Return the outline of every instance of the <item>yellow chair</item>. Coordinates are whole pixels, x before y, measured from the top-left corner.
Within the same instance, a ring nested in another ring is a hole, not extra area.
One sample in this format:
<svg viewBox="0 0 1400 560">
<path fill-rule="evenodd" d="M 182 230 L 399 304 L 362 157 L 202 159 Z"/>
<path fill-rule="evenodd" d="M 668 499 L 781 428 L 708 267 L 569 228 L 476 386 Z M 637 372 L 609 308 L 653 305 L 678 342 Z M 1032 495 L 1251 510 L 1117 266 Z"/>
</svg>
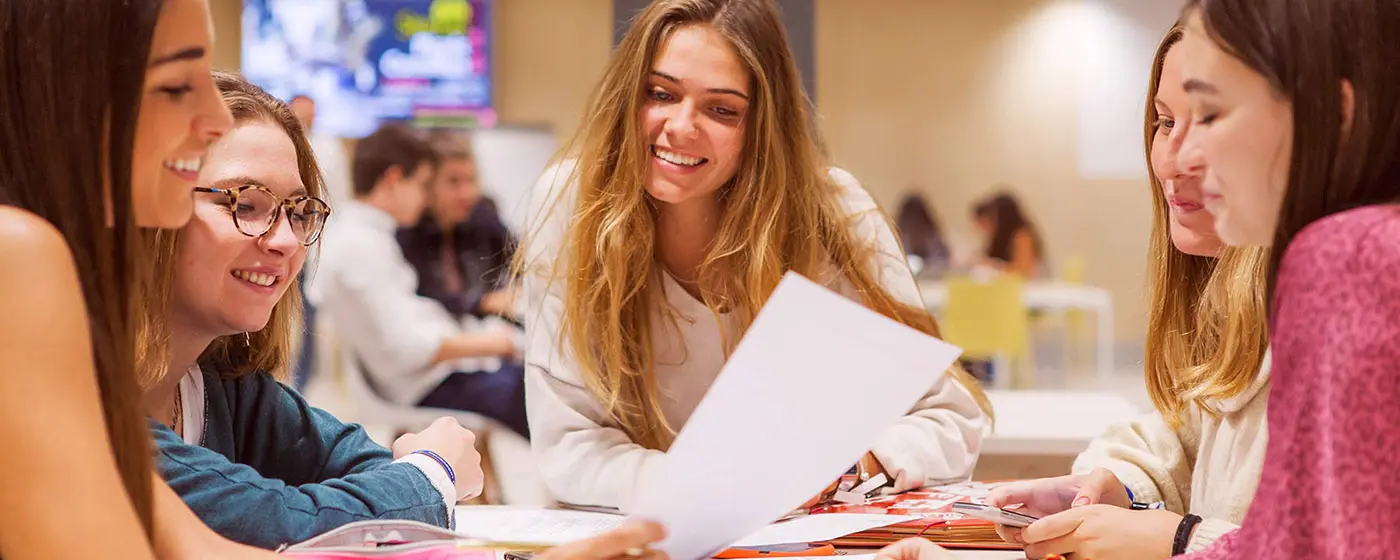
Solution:
<svg viewBox="0 0 1400 560">
<path fill-rule="evenodd" d="M 1059 267 L 1058 281 L 1065 283 L 1078 285 L 1085 283 L 1086 265 L 1084 257 L 1080 255 L 1073 255 L 1063 261 Z"/>
<path fill-rule="evenodd" d="M 945 340 L 964 349 L 964 358 L 975 359 L 991 359 L 994 365 L 993 384 L 1000 387 L 1021 386 L 1030 384 L 1013 381 L 1012 362 L 1025 360 L 1029 355 L 1029 316 L 1022 299 L 1023 280 L 1014 277 L 1004 276 L 985 282 L 980 282 L 965 278 L 951 278 L 946 281 L 948 300 L 941 318 L 941 325 Z"/>
</svg>

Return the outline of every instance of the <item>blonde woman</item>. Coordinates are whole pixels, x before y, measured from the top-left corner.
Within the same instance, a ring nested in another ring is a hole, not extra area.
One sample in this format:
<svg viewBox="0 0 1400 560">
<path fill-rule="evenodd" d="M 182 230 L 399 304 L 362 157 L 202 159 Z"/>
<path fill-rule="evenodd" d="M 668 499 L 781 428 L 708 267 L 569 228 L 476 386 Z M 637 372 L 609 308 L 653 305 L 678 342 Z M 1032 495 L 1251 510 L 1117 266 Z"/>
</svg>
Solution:
<svg viewBox="0 0 1400 560">
<path fill-rule="evenodd" d="M 1202 202 L 1202 179 L 1198 169 L 1178 163 L 1182 144 L 1192 123 L 1190 104 L 1181 77 L 1183 29 L 1175 27 L 1164 38 L 1155 59 L 1147 106 L 1146 135 L 1155 213 L 1149 260 L 1152 300 L 1145 363 L 1148 389 L 1157 410 L 1149 416 L 1114 426 L 1076 459 L 1074 475 L 1012 484 L 993 492 L 991 502 L 997 505 L 1021 503 L 1038 515 L 1052 514 L 1083 505 L 1106 504 L 1122 507 L 1075 510 L 1085 518 L 1072 533 L 1025 532 L 1040 537 L 1028 543 L 1020 529 L 1000 528 L 1008 541 L 1025 544 L 1030 557 L 1070 553 L 1095 560 L 1167 558 L 1172 555 L 1176 528 L 1188 512 L 1206 518 L 1190 536 L 1187 551 L 1201 550 L 1239 525 L 1248 510 L 1260 478 L 1266 446 L 1265 410 L 1269 386 L 1264 288 L 1268 253 L 1266 249 L 1224 247 Z M 1159 511 L 1131 511 L 1135 503 L 1161 506 Z"/>
<path fill-rule="evenodd" d="M 533 442 L 546 483 L 560 500 L 576 504 L 629 508 L 637 486 L 647 479 L 784 273 L 791 270 L 819 280 L 893 319 L 936 336 L 938 327 L 926 311 L 887 218 L 851 174 L 827 166 L 776 8 L 769 0 L 662 0 L 653 3 L 633 21 L 590 104 L 585 121 L 565 160 L 542 178 L 520 263 L 524 276 L 528 408 Z M 886 471 L 896 491 L 969 478 L 990 413 L 984 395 L 961 370 L 940 377 L 912 412 L 872 445 L 861 466 Z"/>
</svg>

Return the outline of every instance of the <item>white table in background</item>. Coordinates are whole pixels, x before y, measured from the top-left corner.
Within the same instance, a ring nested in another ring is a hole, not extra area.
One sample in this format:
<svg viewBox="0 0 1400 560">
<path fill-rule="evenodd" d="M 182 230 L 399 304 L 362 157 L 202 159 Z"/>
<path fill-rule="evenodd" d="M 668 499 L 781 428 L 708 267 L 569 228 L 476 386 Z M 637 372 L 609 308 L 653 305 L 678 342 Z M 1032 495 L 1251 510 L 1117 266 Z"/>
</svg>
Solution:
<svg viewBox="0 0 1400 560">
<path fill-rule="evenodd" d="M 983 441 L 981 455 L 1076 455 L 1084 450 L 1091 441 L 1101 435 L 1112 424 L 1135 417 L 1142 413 L 1125 398 L 1113 394 L 1064 391 L 1002 391 L 992 390 L 987 393 L 996 415 L 995 433 Z"/>
<path fill-rule="evenodd" d="M 1096 370 L 1101 380 L 1111 376 L 1114 368 L 1113 348 L 1114 344 L 1113 313 L 1113 303 L 1110 293 L 1102 288 L 1078 284 L 1042 281 L 1028 281 L 1024 286 L 1022 294 L 1023 303 L 1028 310 L 1051 311 L 1084 310 L 1096 314 Z M 920 280 L 918 284 L 926 307 L 932 312 L 936 313 L 946 308 L 949 298 L 947 284 L 938 280 Z"/>
</svg>

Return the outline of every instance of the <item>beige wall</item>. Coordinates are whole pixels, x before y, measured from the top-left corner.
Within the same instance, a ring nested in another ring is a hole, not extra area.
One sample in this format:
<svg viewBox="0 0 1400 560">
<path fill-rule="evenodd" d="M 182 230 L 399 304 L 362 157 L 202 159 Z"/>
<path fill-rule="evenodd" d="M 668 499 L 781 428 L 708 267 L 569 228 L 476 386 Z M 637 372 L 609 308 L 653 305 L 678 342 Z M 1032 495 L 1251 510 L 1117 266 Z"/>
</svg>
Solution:
<svg viewBox="0 0 1400 560">
<path fill-rule="evenodd" d="M 496 40 L 494 45 L 495 97 L 500 120 L 504 124 L 549 126 L 563 141 L 575 131 L 589 92 L 600 75 L 611 53 L 612 29 L 612 0 L 503 0 L 493 3 Z M 216 68 L 237 68 L 239 64 L 241 12 L 242 0 L 210 0 L 218 44 L 214 60 Z"/>
<path fill-rule="evenodd" d="M 211 14 L 214 23 L 215 45 L 213 58 L 213 64 L 216 69 L 233 70 L 239 68 L 241 41 L 241 16 L 243 0 L 209 0 Z"/>
<path fill-rule="evenodd" d="M 588 97 L 608 62 L 612 48 L 612 0 L 499 0 L 493 3 L 496 9 L 495 99 L 501 122 L 509 124 L 539 124 L 551 126 L 562 141 L 567 140 L 576 129 Z"/>
<path fill-rule="evenodd" d="M 1040 56 L 1043 44 L 1061 41 L 1033 24 L 1039 13 L 1071 0 L 879 0 L 817 0 L 817 99 L 824 132 L 838 163 L 850 169 L 890 212 L 910 189 L 925 193 L 956 245 L 975 246 L 969 206 L 999 182 L 1012 185 L 1041 231 L 1052 266 L 1083 257 L 1088 282 L 1111 289 L 1116 303 L 1116 325 L 1120 338 L 1140 338 L 1144 330 L 1143 277 L 1150 206 L 1148 188 L 1143 180 L 1084 180 L 1077 167 L 1078 66 L 1072 56 Z"/>
</svg>

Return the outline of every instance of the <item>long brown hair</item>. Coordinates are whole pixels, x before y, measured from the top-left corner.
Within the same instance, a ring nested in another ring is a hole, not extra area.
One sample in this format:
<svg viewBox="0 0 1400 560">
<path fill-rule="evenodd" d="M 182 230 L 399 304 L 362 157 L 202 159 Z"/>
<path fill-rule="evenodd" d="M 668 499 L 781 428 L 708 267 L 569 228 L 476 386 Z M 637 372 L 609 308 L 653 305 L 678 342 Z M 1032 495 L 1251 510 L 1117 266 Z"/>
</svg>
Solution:
<svg viewBox="0 0 1400 560">
<path fill-rule="evenodd" d="M 1216 258 L 1185 254 L 1174 246 L 1170 232 L 1170 211 L 1160 178 L 1149 172 L 1154 211 L 1148 260 L 1149 322 L 1144 361 L 1147 388 L 1157 410 L 1173 427 L 1180 424 L 1192 403 L 1209 414 L 1217 414 L 1213 402 L 1243 393 L 1255 379 L 1268 346 L 1264 281 L 1269 252 L 1265 247 L 1224 247 Z M 1144 126 L 1146 157 L 1149 170 L 1160 117 L 1155 104 L 1167 55 L 1184 38 L 1184 30 L 1179 24 L 1168 31 L 1157 50 L 1151 71 Z"/>
<path fill-rule="evenodd" d="M 152 446 L 140 405 L 140 394 L 133 371 L 131 332 L 132 277 L 138 255 L 132 211 L 131 179 L 136 127 L 151 42 L 162 5 L 159 0 L 135 0 L 123 2 L 0 0 L 0 143 L 0 201 L 31 211 L 53 224 L 64 235 L 79 269 L 105 423 L 121 478 L 140 521 L 149 534 L 152 515 Z"/>
<path fill-rule="evenodd" d="M 865 306 L 936 337 L 939 328 L 926 310 L 897 301 L 878 281 L 870 265 L 875 249 L 854 236 L 831 177 L 778 12 L 770 0 L 658 0 L 636 17 L 615 53 L 586 111 L 583 127 L 562 154 L 578 161 L 567 184 L 577 184 L 577 206 L 571 214 L 562 250 L 548 277 L 566 283 L 560 342 L 578 362 L 581 378 L 612 420 L 639 445 L 665 450 L 675 436 L 662 411 L 652 352 L 650 317 L 660 302 L 660 272 L 655 253 L 656 208 L 643 189 L 648 157 L 639 120 L 647 77 L 659 48 L 677 28 L 703 24 L 725 38 L 749 73 L 753 91 L 745 128 L 745 153 L 734 178 L 720 192 L 723 213 L 717 233 L 698 271 L 701 297 L 717 319 L 725 311 L 736 328 L 725 349 L 732 349 L 788 269 L 818 279 L 832 266 L 863 295 Z M 956 367 L 950 374 L 963 384 L 990 416 L 990 407 L 974 380 Z M 537 251 L 519 251 L 516 270 L 524 271 L 523 256 Z"/>
<path fill-rule="evenodd" d="M 1039 233 L 1024 212 L 1016 197 L 1009 192 L 1004 191 L 993 195 L 976 206 L 974 210 L 975 216 L 979 218 L 990 218 L 994 225 L 992 233 L 985 250 L 985 257 L 1009 262 L 1013 259 L 1012 250 L 1016 237 L 1024 232 L 1032 237 L 1037 262 L 1043 259 L 1043 248 Z"/>
<path fill-rule="evenodd" d="M 1292 105 L 1293 137 L 1291 163 L 1268 270 L 1268 291 L 1270 299 L 1284 249 L 1303 228 L 1325 216 L 1357 207 L 1400 201 L 1400 74 L 1393 68 L 1400 55 L 1400 4 L 1392 0 L 1297 0 L 1286 2 L 1259 2 L 1251 0 L 1190 0 L 1186 12 L 1199 14 L 1206 34 L 1218 46 L 1267 79 L 1276 93 Z M 1344 119 L 1342 81 L 1350 82 L 1355 95 L 1350 123 Z"/>
<path fill-rule="evenodd" d="M 282 380 L 287 379 L 294 341 L 302 332 L 302 298 L 299 278 L 293 278 L 283 297 L 275 304 L 267 326 L 256 332 L 218 337 L 201 355 L 198 363 L 227 378 L 234 378 L 254 372 L 267 372 Z M 155 230 L 143 233 L 152 259 L 144 285 L 146 295 L 139 306 L 137 364 L 144 383 L 148 386 L 169 374 L 169 311 L 178 273 L 177 256 L 182 230 Z M 310 196 L 324 198 L 324 180 L 302 125 L 288 105 L 235 74 L 215 71 L 214 81 L 238 126 L 252 122 L 264 122 L 278 126 L 288 135 L 295 149 L 300 178 Z M 217 142 L 210 150 L 219 150 Z"/>
</svg>

